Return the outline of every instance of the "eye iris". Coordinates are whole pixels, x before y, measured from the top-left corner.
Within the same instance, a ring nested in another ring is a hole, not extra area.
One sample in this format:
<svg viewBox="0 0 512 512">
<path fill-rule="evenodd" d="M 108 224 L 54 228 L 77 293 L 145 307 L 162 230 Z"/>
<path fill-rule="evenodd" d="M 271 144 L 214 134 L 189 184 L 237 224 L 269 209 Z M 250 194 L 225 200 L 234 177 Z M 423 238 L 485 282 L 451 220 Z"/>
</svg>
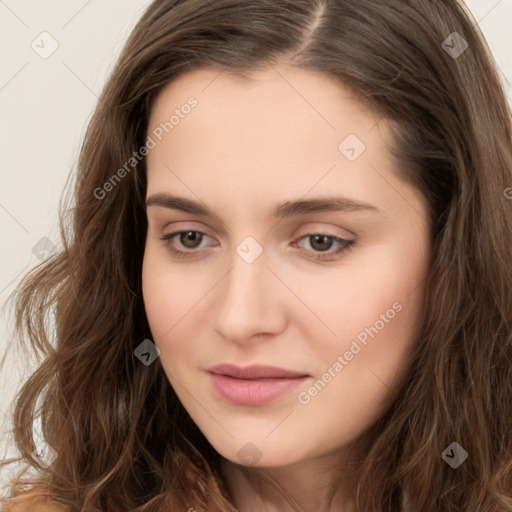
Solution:
<svg viewBox="0 0 512 512">
<path fill-rule="evenodd" d="M 199 244 L 201 241 L 202 235 L 199 233 L 195 231 L 187 231 L 189 232 L 184 232 L 180 234 L 180 241 L 184 246 L 189 248 L 193 248 L 197 247 L 197 243 L 194 246 L 194 242 L 196 242 L 199 240 Z M 192 242 L 191 246 L 190 242 Z"/>
<path fill-rule="evenodd" d="M 311 246 L 316 249 L 322 251 L 328 250 L 332 245 L 332 237 L 331 237 L 327 235 L 311 235 L 309 240 L 314 240 L 314 243 L 311 243 Z M 320 244 L 317 245 L 317 242 L 320 238 Z M 324 242 L 327 238 L 329 241 L 329 243 Z"/>
<path fill-rule="evenodd" d="M 200 244 L 202 240 L 203 234 L 197 231 L 184 231 L 179 234 L 180 243 L 185 247 L 192 249 L 197 248 Z M 333 237 L 329 235 L 319 234 L 309 236 L 310 243 L 312 248 L 320 252 L 329 250 L 332 246 L 333 241 Z"/>
</svg>

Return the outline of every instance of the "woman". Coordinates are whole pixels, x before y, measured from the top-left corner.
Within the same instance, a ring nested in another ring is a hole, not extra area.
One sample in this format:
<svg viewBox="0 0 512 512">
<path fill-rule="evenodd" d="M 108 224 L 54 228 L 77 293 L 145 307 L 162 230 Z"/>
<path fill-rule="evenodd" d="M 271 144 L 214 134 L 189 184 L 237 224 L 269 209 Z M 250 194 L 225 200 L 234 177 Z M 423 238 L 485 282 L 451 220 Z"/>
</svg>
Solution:
<svg viewBox="0 0 512 512">
<path fill-rule="evenodd" d="M 103 92 L 82 147 L 69 232 L 62 228 L 64 250 L 29 273 L 16 293 L 17 327 L 46 358 L 19 393 L 14 411 L 14 436 L 23 461 L 39 469 L 38 478 L 19 480 L 5 506 L 12 511 L 35 505 L 61 510 L 356 511 L 512 511 L 511 367 L 512 355 L 512 269 L 508 259 L 512 238 L 512 143 L 510 113 L 491 55 L 465 8 L 454 0 L 314 1 L 153 1 L 134 29 Z M 30 435 L 40 399 L 44 442 L 34 444 Z M 44 319 L 55 314 L 56 347 L 52 346 Z"/>
</svg>

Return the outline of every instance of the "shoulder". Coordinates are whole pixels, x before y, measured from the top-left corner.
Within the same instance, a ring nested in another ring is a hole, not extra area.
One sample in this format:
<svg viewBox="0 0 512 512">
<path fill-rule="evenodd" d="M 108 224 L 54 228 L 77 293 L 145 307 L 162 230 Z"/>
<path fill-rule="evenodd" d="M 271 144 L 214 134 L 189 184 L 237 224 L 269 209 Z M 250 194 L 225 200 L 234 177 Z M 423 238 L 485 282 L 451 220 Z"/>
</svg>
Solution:
<svg viewBox="0 0 512 512">
<path fill-rule="evenodd" d="M 67 507 L 56 500 L 46 496 L 47 492 L 47 489 L 43 487 L 37 487 L 31 490 L 20 494 L 13 498 L 0 498 L 0 512 L 67 512 Z"/>
</svg>

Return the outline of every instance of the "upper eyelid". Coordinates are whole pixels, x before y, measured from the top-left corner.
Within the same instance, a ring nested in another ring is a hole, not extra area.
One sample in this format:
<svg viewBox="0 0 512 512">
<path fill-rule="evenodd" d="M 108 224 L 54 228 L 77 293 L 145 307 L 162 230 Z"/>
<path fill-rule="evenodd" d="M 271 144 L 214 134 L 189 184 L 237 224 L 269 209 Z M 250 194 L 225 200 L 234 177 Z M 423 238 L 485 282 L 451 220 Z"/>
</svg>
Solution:
<svg viewBox="0 0 512 512">
<path fill-rule="evenodd" d="M 340 226 L 324 227 L 315 227 L 318 226 L 324 225 L 327 223 L 317 222 L 310 222 L 306 224 L 314 224 L 315 226 L 306 228 L 305 232 L 299 236 L 304 236 L 314 234 L 324 234 L 328 236 L 336 237 L 345 240 L 352 240 L 358 238 L 356 234 L 345 228 L 341 228 Z M 194 227 L 189 225 L 183 228 L 176 228 L 169 231 L 169 234 L 173 233 L 174 234 L 190 231 L 196 231 L 204 233 L 211 238 L 215 238 L 214 236 L 209 234 L 210 228 L 198 227 Z M 342 229 L 345 233 L 337 234 L 333 232 L 337 229 Z M 300 231 L 303 229 L 301 228 L 293 231 Z M 181 221 L 183 224 L 187 223 L 187 221 Z M 296 240 L 299 235 L 294 235 Z M 163 227 L 161 231 L 165 231 Z"/>
</svg>

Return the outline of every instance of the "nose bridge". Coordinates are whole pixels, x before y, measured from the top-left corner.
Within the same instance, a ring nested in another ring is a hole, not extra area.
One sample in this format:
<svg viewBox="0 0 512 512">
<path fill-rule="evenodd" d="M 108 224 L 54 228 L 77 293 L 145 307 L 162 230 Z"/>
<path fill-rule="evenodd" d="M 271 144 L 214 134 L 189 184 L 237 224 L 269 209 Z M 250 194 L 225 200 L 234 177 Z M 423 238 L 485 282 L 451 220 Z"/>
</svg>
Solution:
<svg viewBox="0 0 512 512">
<path fill-rule="evenodd" d="M 236 247 L 230 260 L 231 268 L 220 287 L 216 299 L 218 300 L 216 314 L 217 329 L 227 338 L 234 340 L 243 340 L 249 338 L 252 334 L 271 331 L 278 328 L 279 318 L 277 280 L 273 274 L 266 266 L 271 264 L 269 260 L 270 251 L 266 250 L 259 242 L 252 237 L 248 236 Z"/>
<path fill-rule="evenodd" d="M 250 235 L 239 243 L 236 247 L 231 259 L 231 270 L 227 277 L 228 284 L 227 285 L 226 298 L 230 303 L 231 309 L 238 304 L 242 306 L 246 303 L 254 308 L 260 303 L 263 296 L 270 272 L 266 267 L 269 263 L 268 258 L 269 251 L 264 249 L 263 245 Z"/>
</svg>

